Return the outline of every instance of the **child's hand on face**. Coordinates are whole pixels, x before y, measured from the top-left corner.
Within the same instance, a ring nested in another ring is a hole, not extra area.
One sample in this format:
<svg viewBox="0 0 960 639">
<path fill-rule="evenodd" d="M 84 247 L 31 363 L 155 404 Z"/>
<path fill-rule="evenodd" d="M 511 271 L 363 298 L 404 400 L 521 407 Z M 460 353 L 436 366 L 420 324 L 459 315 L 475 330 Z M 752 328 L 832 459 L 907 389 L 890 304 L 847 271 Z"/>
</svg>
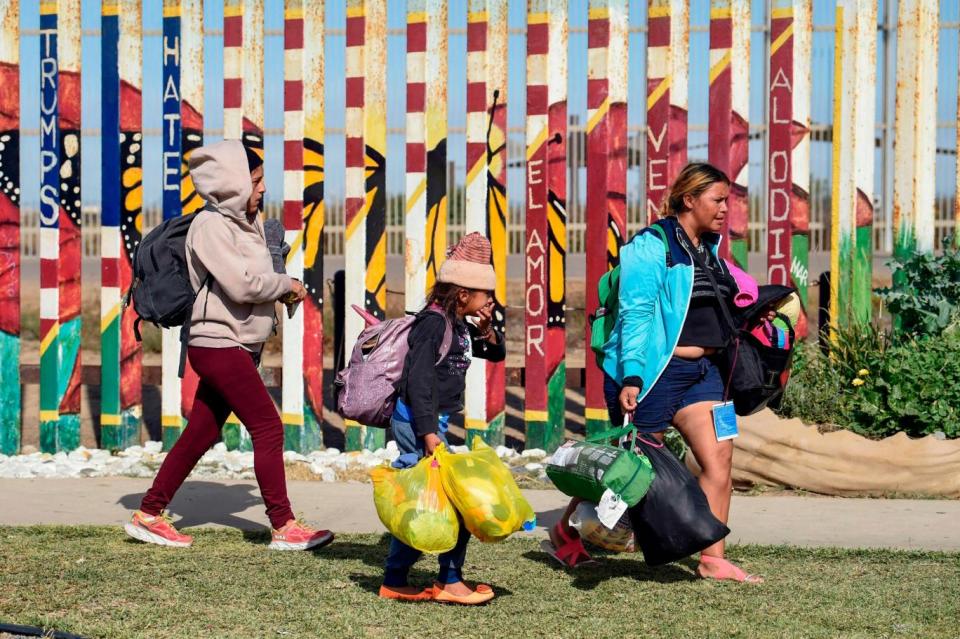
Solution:
<svg viewBox="0 0 960 639">
<path fill-rule="evenodd" d="M 478 322 L 477 320 L 477 327 L 481 333 L 486 333 L 490 326 L 492 320 L 493 306 L 493 300 L 491 300 L 477 311 Z"/>
</svg>

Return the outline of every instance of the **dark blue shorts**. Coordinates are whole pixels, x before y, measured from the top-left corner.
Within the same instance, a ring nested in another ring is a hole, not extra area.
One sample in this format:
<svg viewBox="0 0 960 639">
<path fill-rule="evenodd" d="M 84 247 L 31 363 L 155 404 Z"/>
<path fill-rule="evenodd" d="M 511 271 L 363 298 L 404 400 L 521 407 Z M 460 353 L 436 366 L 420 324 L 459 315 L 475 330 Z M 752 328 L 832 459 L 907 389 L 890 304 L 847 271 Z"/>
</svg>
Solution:
<svg viewBox="0 0 960 639">
<path fill-rule="evenodd" d="M 654 386 L 638 405 L 633 414 L 633 422 L 641 432 L 653 433 L 665 431 L 669 428 L 676 413 L 687 406 L 703 401 L 720 402 L 723 398 L 723 383 L 719 370 L 714 362 L 708 357 L 703 357 L 696 360 L 682 359 L 674 356 L 670 360 L 666 368 Z M 623 416 L 619 402 L 619 395 L 621 388 L 611 376 L 605 375 L 604 392 L 611 423 L 615 428 L 623 424 Z"/>
</svg>

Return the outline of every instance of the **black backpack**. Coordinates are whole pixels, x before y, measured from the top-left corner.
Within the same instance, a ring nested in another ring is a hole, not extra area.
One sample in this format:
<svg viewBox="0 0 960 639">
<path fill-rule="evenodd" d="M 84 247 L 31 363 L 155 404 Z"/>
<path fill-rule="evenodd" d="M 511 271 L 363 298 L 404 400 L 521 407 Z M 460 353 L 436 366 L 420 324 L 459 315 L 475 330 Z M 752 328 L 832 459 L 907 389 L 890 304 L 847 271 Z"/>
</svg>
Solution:
<svg viewBox="0 0 960 639">
<path fill-rule="evenodd" d="M 193 305 L 200 291 L 194 292 L 190 282 L 185 245 L 187 233 L 197 213 L 173 217 L 164 221 L 145 236 L 134 251 L 133 262 L 133 283 L 124 300 L 124 307 L 132 300 L 137 317 L 133 327 L 137 341 L 143 341 L 138 326 L 144 320 L 164 329 L 182 325 L 179 376 L 184 377 L 186 346 L 189 337 L 191 316 Z M 212 276 L 208 275 L 201 288 L 208 285 Z"/>
</svg>

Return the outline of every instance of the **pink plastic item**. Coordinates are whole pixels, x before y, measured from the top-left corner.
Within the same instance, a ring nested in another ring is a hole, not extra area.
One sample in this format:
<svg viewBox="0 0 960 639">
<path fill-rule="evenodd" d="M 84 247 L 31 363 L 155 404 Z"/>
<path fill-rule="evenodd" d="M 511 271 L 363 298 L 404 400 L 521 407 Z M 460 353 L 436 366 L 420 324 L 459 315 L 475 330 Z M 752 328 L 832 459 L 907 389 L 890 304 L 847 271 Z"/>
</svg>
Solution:
<svg viewBox="0 0 960 639">
<path fill-rule="evenodd" d="M 724 260 L 725 263 L 736 283 L 738 290 L 734 297 L 734 304 L 741 308 L 749 306 L 758 300 L 758 283 L 754 278 L 730 261 Z"/>
</svg>

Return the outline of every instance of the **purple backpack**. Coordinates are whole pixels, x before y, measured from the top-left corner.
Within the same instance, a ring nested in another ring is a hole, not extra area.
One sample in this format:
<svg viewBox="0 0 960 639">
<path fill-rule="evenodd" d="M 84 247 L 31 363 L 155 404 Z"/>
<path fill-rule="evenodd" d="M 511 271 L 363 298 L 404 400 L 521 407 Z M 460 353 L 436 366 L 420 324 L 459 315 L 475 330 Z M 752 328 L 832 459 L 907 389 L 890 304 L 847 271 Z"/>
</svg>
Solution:
<svg viewBox="0 0 960 639">
<path fill-rule="evenodd" d="M 365 318 L 367 326 L 358 337 L 346 367 L 337 373 L 334 382 L 334 395 L 337 411 L 344 419 L 352 420 L 364 425 L 385 428 L 389 426 L 399 391 L 398 386 L 402 375 L 405 358 L 409 350 L 408 335 L 417 317 L 412 315 L 381 321 L 355 306 L 352 307 Z M 445 358 L 452 344 L 453 330 L 445 315 L 438 309 L 428 307 L 428 311 L 441 315 L 445 321 L 444 335 L 439 351 L 438 364 Z"/>
</svg>

